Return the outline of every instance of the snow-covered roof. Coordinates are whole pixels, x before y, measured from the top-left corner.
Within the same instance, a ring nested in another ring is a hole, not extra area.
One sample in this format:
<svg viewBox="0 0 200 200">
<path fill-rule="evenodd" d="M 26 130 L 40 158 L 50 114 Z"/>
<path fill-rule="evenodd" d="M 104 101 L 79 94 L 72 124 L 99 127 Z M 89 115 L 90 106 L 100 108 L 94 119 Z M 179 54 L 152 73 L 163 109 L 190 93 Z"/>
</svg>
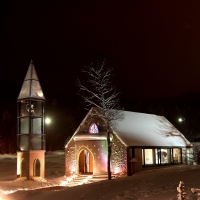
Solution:
<svg viewBox="0 0 200 200">
<path fill-rule="evenodd" d="M 31 61 L 26 75 L 21 89 L 19 94 L 18 99 L 33 98 L 46 100 L 45 99 L 39 80 L 34 66 L 32 59 Z"/>
<path fill-rule="evenodd" d="M 192 146 L 190 142 L 185 138 L 183 134 L 176 129 L 165 117 L 149 114 L 139 113 L 126 111 L 122 111 L 124 112 L 124 116 L 123 120 L 117 122 L 117 124 L 113 129 L 116 134 L 122 141 L 125 145 L 130 146 L 161 146 L 170 147 L 174 146 L 179 147 Z"/>
<path fill-rule="evenodd" d="M 117 137 L 127 146 L 146 147 L 191 147 L 192 145 L 184 136 L 181 132 L 174 127 L 164 116 L 159 116 L 151 114 L 140 113 L 127 111 L 122 111 L 124 118 L 121 120 L 117 121 L 116 125 L 112 128 Z M 90 133 L 84 133 L 84 138 L 82 132 L 79 133 L 80 127 L 86 122 L 87 118 L 91 116 L 94 111 L 93 107 L 88 113 L 69 141 L 65 147 L 67 147 L 69 143 L 72 139 L 79 140 L 95 140 L 92 138 Z M 100 136 L 103 134 L 99 132 Z"/>
</svg>

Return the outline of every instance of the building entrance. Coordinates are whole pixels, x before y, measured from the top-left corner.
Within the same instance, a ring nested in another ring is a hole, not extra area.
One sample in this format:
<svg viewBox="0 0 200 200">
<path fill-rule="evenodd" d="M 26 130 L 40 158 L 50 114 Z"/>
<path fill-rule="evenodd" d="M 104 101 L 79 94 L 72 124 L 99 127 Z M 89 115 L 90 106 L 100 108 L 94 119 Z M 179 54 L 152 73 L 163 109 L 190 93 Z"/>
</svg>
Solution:
<svg viewBox="0 0 200 200">
<path fill-rule="evenodd" d="M 92 174 L 93 172 L 93 157 L 90 152 L 86 150 L 82 150 L 80 154 L 79 155 L 79 174 Z"/>
</svg>

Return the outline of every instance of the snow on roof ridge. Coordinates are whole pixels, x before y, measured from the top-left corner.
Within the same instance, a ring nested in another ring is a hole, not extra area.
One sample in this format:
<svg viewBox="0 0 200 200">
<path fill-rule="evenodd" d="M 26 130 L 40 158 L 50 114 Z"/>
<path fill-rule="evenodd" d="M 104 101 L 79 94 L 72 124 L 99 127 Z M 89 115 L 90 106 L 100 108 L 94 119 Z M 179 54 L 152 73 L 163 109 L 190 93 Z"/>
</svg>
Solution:
<svg viewBox="0 0 200 200">
<path fill-rule="evenodd" d="M 128 111 L 124 111 L 124 120 L 117 120 L 117 126 L 112 128 L 113 131 L 120 140 L 127 146 L 177 146 L 175 147 L 182 146 L 191 146 L 191 144 L 179 130 L 170 122 L 163 116 L 153 114 L 143 113 Z M 65 147 L 67 147 L 69 143 L 79 130 L 81 126 L 85 123 L 86 120 L 96 108 L 92 107 L 87 114 Z"/>
</svg>

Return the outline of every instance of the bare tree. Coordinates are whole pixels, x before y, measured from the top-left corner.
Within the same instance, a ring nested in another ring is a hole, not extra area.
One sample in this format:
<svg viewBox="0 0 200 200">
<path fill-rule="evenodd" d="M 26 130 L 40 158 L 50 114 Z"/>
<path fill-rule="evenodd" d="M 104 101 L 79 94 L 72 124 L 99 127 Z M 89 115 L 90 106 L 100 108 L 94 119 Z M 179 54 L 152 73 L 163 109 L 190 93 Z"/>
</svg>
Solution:
<svg viewBox="0 0 200 200">
<path fill-rule="evenodd" d="M 79 93 L 83 98 L 83 99 L 86 104 L 86 109 L 90 109 L 92 107 L 97 107 L 100 112 L 97 112 L 97 114 L 93 114 L 103 119 L 106 125 L 108 153 L 107 169 L 108 173 L 108 180 L 111 180 L 110 157 L 111 159 L 111 143 L 110 136 L 112 133 L 110 127 L 116 126 L 117 120 L 123 120 L 123 113 L 119 103 L 119 94 L 116 90 L 113 84 L 112 79 L 113 73 L 113 69 L 107 66 L 104 60 L 97 60 L 89 65 L 84 67 L 82 71 L 85 76 L 83 76 L 86 81 L 78 79 L 77 84 L 79 88 Z"/>
</svg>

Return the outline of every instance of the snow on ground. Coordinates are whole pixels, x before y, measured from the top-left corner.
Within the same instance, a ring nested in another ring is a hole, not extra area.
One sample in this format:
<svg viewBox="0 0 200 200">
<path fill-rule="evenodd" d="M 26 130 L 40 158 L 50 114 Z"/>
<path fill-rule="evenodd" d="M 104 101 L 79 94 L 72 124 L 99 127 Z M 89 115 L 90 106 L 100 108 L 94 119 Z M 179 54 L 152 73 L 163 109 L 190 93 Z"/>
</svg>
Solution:
<svg viewBox="0 0 200 200">
<path fill-rule="evenodd" d="M 65 161 L 64 154 L 58 153 L 46 154 L 46 179 L 36 178 L 33 180 L 27 180 L 24 178 L 16 178 L 16 155 L 0 155 L 0 200 L 36 200 L 48 200 L 52 199 L 61 200 L 116 200 L 176 200 L 178 193 L 176 189 L 180 180 L 185 181 L 185 189 L 189 200 L 197 200 L 197 194 L 192 194 L 190 189 L 193 187 L 200 187 L 200 166 L 194 166 L 178 165 L 156 168 L 149 168 L 133 175 L 134 176 L 115 179 L 110 181 L 106 180 L 99 182 L 72 187 L 61 186 L 66 179 L 64 176 L 64 165 Z"/>
</svg>

